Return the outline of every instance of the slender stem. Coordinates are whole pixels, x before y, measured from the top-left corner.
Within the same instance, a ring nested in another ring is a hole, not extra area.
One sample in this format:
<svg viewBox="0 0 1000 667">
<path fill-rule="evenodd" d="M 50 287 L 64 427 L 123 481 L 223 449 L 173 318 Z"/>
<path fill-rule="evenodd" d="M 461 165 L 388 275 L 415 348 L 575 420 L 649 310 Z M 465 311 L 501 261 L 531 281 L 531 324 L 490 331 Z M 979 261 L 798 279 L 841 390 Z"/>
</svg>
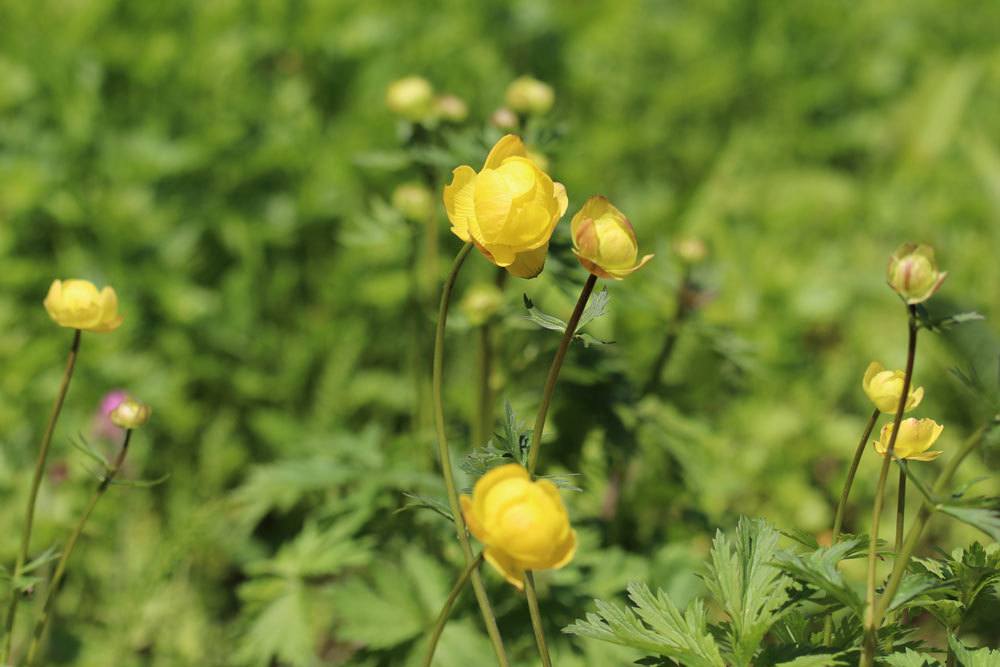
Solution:
<svg viewBox="0 0 1000 667">
<path fill-rule="evenodd" d="M 876 407 L 868 421 L 856 448 L 838 504 L 835 515 L 834 523 L 831 535 L 831 545 L 836 544 L 843 528 L 843 524 L 846 508 L 860 462 L 867 447 L 869 438 L 881 413 Z M 829 645 L 832 637 L 833 621 L 832 616 L 827 616 L 824 625 L 823 645 Z"/>
<path fill-rule="evenodd" d="M 877 627 L 881 622 L 898 589 L 914 550 L 930 517 L 936 508 L 929 501 L 924 500 L 896 557 L 893 570 L 886 584 L 885 589 L 875 608 L 873 620 Z M 962 447 L 943 469 L 932 488 L 932 495 L 936 497 L 944 493 L 950 484 L 953 477 L 962 461 L 980 445 L 991 428 L 997 426 L 997 421 L 980 428 L 964 443 Z"/>
<path fill-rule="evenodd" d="M 531 571 L 526 571 L 524 576 L 525 590 L 528 602 L 530 616 L 533 630 L 539 654 L 543 667 L 551 667 L 552 664 L 548 649 L 539 607 L 533 574 Z"/>
<path fill-rule="evenodd" d="M 832 542 L 836 543 L 842 531 L 845 512 L 856 474 L 863 455 L 868 446 L 868 440 L 875 426 L 880 415 L 879 409 L 875 408 L 857 445 L 840 498 L 836 511 L 832 534 Z"/>
<path fill-rule="evenodd" d="M 873 505 L 867 568 L 864 646 L 859 667 L 871 667 L 874 663 L 878 627 L 876 623 L 876 577 L 878 532 L 884 498 L 884 494 L 889 468 L 891 464 L 896 440 L 898 435 L 910 389 L 915 359 L 918 328 L 915 307 L 911 305 L 908 308 L 908 352 L 902 387 L 889 442 L 882 464 Z"/>
<path fill-rule="evenodd" d="M 897 554 L 902 546 L 904 536 L 905 516 L 906 484 L 907 479 L 904 470 L 900 468 L 899 473 L 897 503 L 897 516 L 894 549 Z"/>
<path fill-rule="evenodd" d="M 421 667 L 430 667 L 432 663 L 438 642 L 454 605 L 473 572 L 478 569 L 483 561 L 483 554 L 481 551 L 462 573 L 449 594 L 437 618 L 429 639 L 428 649 Z"/>
<path fill-rule="evenodd" d="M 597 276 L 590 274 L 582 290 L 551 365 L 544 388 L 542 400 L 534 426 L 528 460 L 528 470 L 532 475 L 536 468 L 541 441 L 547 414 L 561 367 L 583 312 L 597 281 Z"/>
<path fill-rule="evenodd" d="M 85 509 L 64 548 L 52 579 L 46 592 L 41 615 L 36 623 L 27 656 L 26 663 L 27 667 L 33 667 L 43 637 L 47 628 L 51 611 L 55 598 L 65 574 L 68 562 L 83 531 L 85 526 L 97 503 L 104 494 L 122 467 L 130 442 L 132 430 L 128 428 L 125 432 L 123 444 L 113 464 L 106 472 L 93 493 Z"/>
<path fill-rule="evenodd" d="M 667 332 L 660 350 L 652 365 L 650 374 L 643 388 L 643 395 L 651 393 L 657 389 L 661 381 L 661 377 L 674 351 L 682 326 L 693 311 L 690 300 L 686 294 L 691 287 L 691 266 L 686 266 L 677 290 L 676 299 L 677 303 L 673 321 L 668 325 Z"/>
<path fill-rule="evenodd" d="M 442 290 L 435 336 L 432 383 L 435 424 L 440 462 L 455 527 L 467 567 L 474 559 L 461 509 L 451 463 L 445 428 L 442 394 L 445 329 L 452 291 L 459 272 L 472 247 L 472 243 L 466 243 L 457 255 Z M 474 568 L 470 576 L 477 601 L 479 605 L 488 634 L 501 667 L 508 667 L 509 663 L 497 625 L 495 616 L 480 575 Z"/>
<path fill-rule="evenodd" d="M 20 548 L 13 572 L 13 585 L 6 620 L 5 630 L 6 634 L 2 659 L 0 664 L 8 665 L 13 641 L 17 609 L 20 598 L 15 586 L 22 575 L 29 554 L 36 502 L 56 424 L 65 400 L 78 356 L 83 331 L 76 329 L 74 333 L 62 379 L 48 423 L 42 439 L 31 485 L 26 511 L 26 515 Z"/>
</svg>

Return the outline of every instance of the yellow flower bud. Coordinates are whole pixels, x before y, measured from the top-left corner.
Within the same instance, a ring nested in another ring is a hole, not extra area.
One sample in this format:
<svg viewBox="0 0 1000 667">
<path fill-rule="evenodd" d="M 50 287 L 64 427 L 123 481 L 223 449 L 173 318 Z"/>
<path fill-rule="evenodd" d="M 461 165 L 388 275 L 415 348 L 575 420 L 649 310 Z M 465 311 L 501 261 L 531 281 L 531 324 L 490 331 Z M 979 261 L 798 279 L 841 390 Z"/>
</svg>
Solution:
<svg viewBox="0 0 1000 667">
<path fill-rule="evenodd" d="M 130 397 L 127 397 L 111 412 L 110 417 L 112 423 L 120 428 L 129 430 L 138 428 L 147 422 L 151 413 L 151 408 L 147 405 L 136 400 Z"/>
<path fill-rule="evenodd" d="M 702 239 L 695 237 L 687 237 L 676 240 L 674 244 L 674 250 L 680 260 L 690 265 L 701 263 L 707 256 L 708 251 L 705 243 Z"/>
<path fill-rule="evenodd" d="M 928 451 L 941 434 L 943 426 L 930 419 L 907 418 L 901 422 L 893 452 L 895 458 L 922 461 L 930 461 L 938 457 L 943 452 L 939 451 Z M 887 423 L 881 430 L 879 440 L 873 442 L 875 450 L 885 458 L 893 428 L 893 423 Z"/>
<path fill-rule="evenodd" d="M 392 193 L 392 206 L 406 218 L 412 221 L 422 222 L 426 220 L 432 215 L 434 208 L 433 195 L 429 188 L 419 183 L 412 182 L 400 184 Z"/>
<path fill-rule="evenodd" d="M 507 104 L 514 112 L 532 114 L 546 114 L 554 104 L 554 92 L 551 86 L 530 76 L 522 76 L 513 81 L 507 88 L 505 98 Z"/>
<path fill-rule="evenodd" d="M 918 304 L 927 300 L 938 290 L 948 274 L 939 271 L 935 261 L 934 250 L 929 245 L 907 243 L 899 247 L 890 259 L 887 270 L 887 282 L 909 305 Z"/>
<path fill-rule="evenodd" d="M 446 121 L 458 123 L 464 121 L 468 115 L 468 107 L 464 100 L 454 95 L 448 94 L 437 98 L 435 102 L 435 110 L 438 117 Z"/>
<path fill-rule="evenodd" d="M 478 326 L 483 324 L 499 311 L 503 304 L 504 299 L 502 291 L 495 285 L 491 283 L 476 283 L 469 288 L 461 302 L 460 309 L 472 325 Z"/>
<path fill-rule="evenodd" d="M 85 280 L 70 279 L 64 281 L 54 280 L 43 303 L 50 317 L 60 326 L 94 332 L 111 332 L 122 324 L 123 318 L 118 312 L 118 300 L 115 290 L 108 285 L 99 291 L 94 284 Z"/>
<path fill-rule="evenodd" d="M 904 381 L 905 373 L 900 370 L 887 370 L 878 362 L 872 361 L 866 369 L 863 380 L 863 390 L 880 411 L 889 414 L 896 414 Z M 923 387 L 914 388 L 911 386 L 905 407 L 904 412 L 908 412 L 919 405 L 924 395 Z"/>
<path fill-rule="evenodd" d="M 434 103 L 434 93 L 431 85 L 424 77 L 410 76 L 392 82 L 387 89 L 386 96 L 386 104 L 391 111 L 404 118 L 411 121 L 420 121 L 426 119 L 431 113 Z"/>
<path fill-rule="evenodd" d="M 634 230 L 628 219 L 603 196 L 592 196 L 572 219 L 571 227 L 574 251 L 580 262 L 588 271 L 601 278 L 622 279 L 647 263 L 654 255 L 647 255 L 638 261 L 638 247 Z"/>
<path fill-rule="evenodd" d="M 577 539 L 556 486 L 548 480 L 533 481 L 525 468 L 517 464 L 509 464 L 495 468 L 484 475 L 476 484 L 471 497 L 467 495 L 461 497 L 462 512 L 471 533 L 485 545 L 484 558 L 512 584 L 523 590 L 525 570 L 558 569 L 571 562 L 576 550 Z"/>
<path fill-rule="evenodd" d="M 502 107 L 494 112 L 490 118 L 490 122 L 499 129 L 504 130 L 515 130 L 518 126 L 519 122 L 516 114 L 506 107 Z"/>
<path fill-rule="evenodd" d="M 506 135 L 497 142 L 488 154 L 483 169 L 477 173 L 471 166 L 464 165 L 454 169 L 452 183 L 444 188 L 443 197 L 452 232 L 465 242 L 471 241 L 488 260 L 519 277 L 531 278 L 539 274 L 543 268 L 551 235 L 568 204 L 565 188 L 556 182 L 530 159 L 520 138 L 514 135 Z"/>
</svg>

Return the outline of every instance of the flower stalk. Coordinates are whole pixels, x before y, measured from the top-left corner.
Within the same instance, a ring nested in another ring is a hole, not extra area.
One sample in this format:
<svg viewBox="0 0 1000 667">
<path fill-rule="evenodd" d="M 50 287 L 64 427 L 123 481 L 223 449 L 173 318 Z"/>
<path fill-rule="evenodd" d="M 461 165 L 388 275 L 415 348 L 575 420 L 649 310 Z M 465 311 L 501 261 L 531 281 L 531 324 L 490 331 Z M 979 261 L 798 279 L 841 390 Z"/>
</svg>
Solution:
<svg viewBox="0 0 1000 667">
<path fill-rule="evenodd" d="M 444 339 L 448 312 L 452 293 L 459 272 L 474 244 L 467 241 L 457 255 L 442 290 L 435 336 L 432 379 L 432 394 L 434 406 L 434 414 L 439 456 L 450 508 L 459 542 L 468 568 L 475 561 L 462 513 L 452 468 L 445 427 L 442 393 L 443 379 Z M 509 665 L 494 613 L 478 570 L 472 568 L 470 577 L 478 604 L 499 665 L 505 667 Z"/>
<path fill-rule="evenodd" d="M 107 490 L 121 469 L 128 451 L 133 429 L 126 429 L 122 446 L 112 466 L 108 468 L 92 495 L 64 548 L 46 593 L 41 614 L 35 626 L 26 659 L 26 667 L 34 667 L 42 639 L 48 626 L 53 604 L 65 574 L 68 562 L 83 531 L 85 526 L 98 502 Z"/>
<path fill-rule="evenodd" d="M 878 532 L 886 483 L 896 441 L 903 418 L 912 380 L 919 326 L 914 305 L 908 305 L 908 339 L 907 358 L 902 387 L 890 437 L 880 471 L 873 505 L 867 568 L 866 593 L 866 606 L 864 622 L 864 639 L 860 667 L 873 667 L 875 654 L 878 625 L 876 621 L 876 577 Z"/>
<path fill-rule="evenodd" d="M 41 443 L 29 493 L 21 543 L 13 573 L 13 585 L 5 623 L 5 636 L 3 654 L 0 664 L 8 665 L 12 648 L 17 609 L 20 598 L 16 589 L 16 583 L 23 574 L 23 569 L 27 561 L 30 546 L 37 496 L 44 473 L 54 431 L 64 403 L 73 374 L 80 347 L 82 333 L 81 329 L 75 329 L 61 383 Z"/>
<path fill-rule="evenodd" d="M 533 573 L 526 570 L 524 580 L 525 591 L 527 598 L 532 627 L 535 637 L 537 646 L 543 667 L 551 667 L 552 665 L 542 623 L 541 614 L 536 591 Z"/>
<path fill-rule="evenodd" d="M 455 603 L 474 571 L 478 570 L 483 561 L 483 554 L 481 551 L 462 573 L 451 590 L 437 618 L 429 639 L 428 649 L 421 667 L 431 667 L 437 645 Z"/>
</svg>

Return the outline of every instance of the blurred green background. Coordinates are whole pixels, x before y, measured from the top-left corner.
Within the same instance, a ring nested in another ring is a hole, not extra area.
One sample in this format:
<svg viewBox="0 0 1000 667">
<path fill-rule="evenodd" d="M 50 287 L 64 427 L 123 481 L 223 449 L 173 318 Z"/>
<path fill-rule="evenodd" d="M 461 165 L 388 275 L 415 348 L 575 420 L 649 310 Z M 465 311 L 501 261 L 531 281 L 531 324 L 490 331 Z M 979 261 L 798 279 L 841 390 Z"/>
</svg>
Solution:
<svg viewBox="0 0 1000 667">
<path fill-rule="evenodd" d="M 859 384 L 869 360 L 902 366 L 906 313 L 883 281 L 887 256 L 904 240 L 931 243 L 950 276 L 935 304 L 945 311 L 979 310 L 988 320 L 922 340 L 915 379 L 928 393 L 917 414 L 942 421 L 945 456 L 983 419 L 983 407 L 948 371 L 974 368 L 995 391 L 1000 278 L 1000 3 L 926 0 L 833 1 L 365 2 L 302 0 L 129 2 L 122 0 L 0 1 L 0 559 L 14 562 L 31 467 L 71 334 L 50 323 L 40 303 L 53 277 L 82 277 L 117 288 L 126 322 L 115 334 L 86 335 L 40 500 L 33 553 L 63 541 L 90 490 L 91 477 L 69 440 L 87 433 L 102 394 L 124 387 L 154 406 L 154 420 L 134 439 L 129 477 L 171 477 L 151 490 L 115 489 L 98 510 L 59 599 L 50 648 L 52 665 L 411 665 L 461 561 L 450 525 L 432 512 L 405 510 L 407 492 L 443 498 L 425 412 L 434 286 L 427 279 L 425 230 L 391 208 L 391 193 L 399 183 L 432 178 L 437 191 L 458 164 L 478 166 L 500 131 L 487 123 L 512 79 L 527 72 L 554 86 L 556 107 L 529 127 L 529 138 L 570 193 L 570 215 L 592 194 L 606 194 L 630 217 L 652 264 L 611 289 L 610 313 L 587 330 L 614 345 L 573 346 L 557 396 L 541 464 L 549 472 L 575 472 L 582 492 L 564 494 L 583 543 L 571 567 L 541 576 L 542 601 L 560 667 L 626 665 L 635 655 L 559 634 L 559 629 L 589 610 L 592 597 L 616 598 L 629 580 L 647 580 L 683 601 L 700 592 L 696 573 L 713 532 L 746 513 L 821 535 L 828 530 L 846 466 L 870 409 Z M 504 310 L 494 325 L 496 395 L 530 423 L 558 336 L 525 322 L 522 293 L 547 312 L 566 317 L 586 275 L 568 250 L 568 222 L 558 227 L 546 271 L 538 280 L 509 280 Z M 402 126 L 383 104 L 388 83 L 414 73 L 469 102 L 465 124 L 436 130 L 430 146 L 402 149 Z M 476 332 L 459 308 L 448 341 L 447 411 L 457 460 L 472 447 Z M 693 235 L 707 242 L 709 257 L 691 271 L 699 307 L 685 323 L 658 388 L 643 392 L 675 312 L 683 271 L 672 244 Z M 490 665 L 490 651 L 468 595 L 446 631 L 436 665 Z M 524 599 L 488 573 L 505 636 L 519 665 L 535 664 Z M 870 455 L 862 465 L 847 529 L 861 531 L 878 464 Z M 939 520 L 928 540 L 946 550 L 982 536 Z M 439 279 L 458 246 L 438 205 Z M 495 270 L 474 253 L 457 290 L 494 279 Z M 1000 641 L 986 623 L 970 630 L 981 644 Z M 989 474 L 988 459 L 964 467 L 966 479 Z"/>
</svg>

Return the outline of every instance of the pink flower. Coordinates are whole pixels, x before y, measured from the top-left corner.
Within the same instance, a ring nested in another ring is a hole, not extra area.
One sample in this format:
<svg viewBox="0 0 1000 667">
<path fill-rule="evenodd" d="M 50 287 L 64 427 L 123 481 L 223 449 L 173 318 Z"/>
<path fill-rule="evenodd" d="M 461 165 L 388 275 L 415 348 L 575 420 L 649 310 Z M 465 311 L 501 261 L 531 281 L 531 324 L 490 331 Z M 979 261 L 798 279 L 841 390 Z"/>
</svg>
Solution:
<svg viewBox="0 0 1000 667">
<path fill-rule="evenodd" d="M 111 413 L 129 396 L 124 390 L 113 390 L 104 395 L 101 401 L 99 408 L 93 417 L 92 432 L 95 437 L 111 440 L 116 440 L 121 438 L 123 434 L 123 430 L 113 424 L 110 417 Z"/>
</svg>

